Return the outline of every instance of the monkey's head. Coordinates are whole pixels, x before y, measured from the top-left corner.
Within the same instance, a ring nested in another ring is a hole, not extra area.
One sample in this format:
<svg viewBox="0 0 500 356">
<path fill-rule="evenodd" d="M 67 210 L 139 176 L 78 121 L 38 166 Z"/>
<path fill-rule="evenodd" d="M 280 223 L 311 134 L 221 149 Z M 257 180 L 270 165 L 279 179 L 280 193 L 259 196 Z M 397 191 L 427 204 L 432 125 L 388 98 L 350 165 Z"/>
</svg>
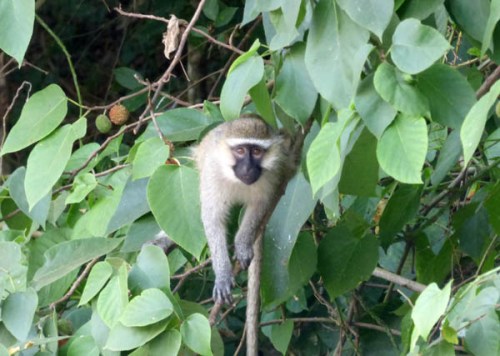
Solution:
<svg viewBox="0 0 500 356">
<path fill-rule="evenodd" d="M 267 124 L 259 118 L 252 117 L 250 118 L 242 118 L 222 124 L 225 126 L 225 142 L 231 154 L 231 167 L 235 177 L 247 185 L 253 184 L 260 178 L 264 171 L 273 169 L 279 156 L 279 146 L 282 141 L 282 137 L 274 131 L 272 127 Z"/>
</svg>

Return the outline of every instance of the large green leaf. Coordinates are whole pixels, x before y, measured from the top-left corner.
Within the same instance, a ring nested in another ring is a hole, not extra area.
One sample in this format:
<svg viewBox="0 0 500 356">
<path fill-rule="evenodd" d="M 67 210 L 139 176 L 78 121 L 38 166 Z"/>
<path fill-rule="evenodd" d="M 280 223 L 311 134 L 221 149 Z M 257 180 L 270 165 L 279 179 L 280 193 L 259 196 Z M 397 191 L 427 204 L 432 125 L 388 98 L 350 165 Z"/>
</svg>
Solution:
<svg viewBox="0 0 500 356">
<path fill-rule="evenodd" d="M 263 119 L 265 121 L 272 126 L 277 127 L 276 119 L 275 118 L 271 100 L 264 78 L 260 82 L 249 90 L 250 95 L 257 111 Z"/>
<path fill-rule="evenodd" d="M 394 119 L 398 111 L 387 102 L 383 100 L 381 96 L 376 91 L 373 83 L 374 75 L 370 74 L 362 80 L 357 90 L 355 98 L 355 104 L 356 108 L 367 127 L 378 139 L 387 127 Z"/>
<path fill-rule="evenodd" d="M 498 315 L 494 310 L 490 310 L 490 311 L 482 315 L 479 319 L 472 322 L 466 333 L 465 341 L 466 345 L 466 349 L 470 351 L 474 355 L 483 355 L 485 356 L 498 354 L 500 350 L 500 338 L 497 336 L 500 335 L 500 323 Z M 488 288 L 492 295 L 495 292 L 493 288 Z M 496 292 L 497 299 L 498 301 L 498 292 Z"/>
<path fill-rule="evenodd" d="M 65 202 L 66 205 L 71 204 L 78 203 L 82 201 L 98 184 L 94 174 L 90 173 L 83 173 L 76 176 L 74 180 L 72 190 L 70 194 L 66 197 Z"/>
<path fill-rule="evenodd" d="M 192 254 L 198 259 L 206 243 L 204 236 L 203 227 L 200 215 L 200 207 L 198 189 L 198 176 L 195 170 L 184 166 L 165 165 L 160 167 L 153 175 L 150 180 L 147 189 L 148 201 L 152 212 L 161 228 L 167 233 L 169 237 L 187 251 Z"/>
<path fill-rule="evenodd" d="M 38 297 L 36 291 L 29 287 L 26 291 L 18 292 L 9 295 L 2 304 L 1 317 L 3 323 L 7 330 L 20 341 L 25 341 L 32 326 L 33 320 L 38 303 Z"/>
<path fill-rule="evenodd" d="M 379 176 L 379 166 L 376 157 L 376 150 L 377 140 L 366 128 L 358 138 L 349 154 L 346 156 L 339 185 L 339 192 L 345 194 L 360 196 L 376 196 L 375 192 Z"/>
<path fill-rule="evenodd" d="M 312 235 L 309 233 L 300 233 L 297 238 L 288 262 L 288 292 L 291 294 L 297 293 L 297 291 L 307 283 L 316 271 L 317 267 L 317 247 Z M 307 264 L 303 262 L 307 260 Z"/>
<path fill-rule="evenodd" d="M 336 297 L 354 288 L 361 282 L 369 278 L 378 261 L 378 243 L 376 239 L 373 235 L 363 233 L 366 229 L 361 226 L 351 227 L 349 222 L 344 221 L 333 228 L 322 240 L 318 248 L 318 268 L 324 282 L 326 288 L 332 300 Z"/>
<path fill-rule="evenodd" d="M 45 227 L 45 223 L 48 217 L 51 200 L 51 194 L 48 194 L 43 198 L 30 210 L 26 197 L 24 181 L 25 183 L 25 176 L 26 170 L 24 167 L 20 167 L 12 173 L 7 182 L 9 193 L 12 198 L 21 211 L 43 227 Z"/>
<path fill-rule="evenodd" d="M 109 336 L 106 343 L 105 348 L 114 351 L 121 351 L 134 349 L 142 345 L 151 340 L 164 331 L 167 325 L 167 321 L 141 327 L 127 327 L 118 322 L 109 332 Z"/>
<path fill-rule="evenodd" d="M 267 306 L 283 303 L 294 291 L 290 290 L 289 276 L 287 266 L 299 232 L 303 224 L 307 220 L 314 208 L 315 202 L 312 196 L 310 186 L 300 172 L 288 185 L 285 194 L 280 201 L 273 214 L 266 230 L 266 237 L 264 240 L 264 251 L 261 282 L 262 286 L 262 303 Z M 281 266 L 284 268 L 276 268 L 276 264 Z"/>
<path fill-rule="evenodd" d="M 12 293 L 16 291 L 20 291 L 26 288 L 26 283 L 27 267 L 22 263 L 24 258 L 20 247 L 17 243 L 5 241 L 0 241 L 0 297 L 3 297 L 5 291 Z"/>
<path fill-rule="evenodd" d="M 144 326 L 153 324 L 166 318 L 173 313 L 173 308 L 172 304 L 165 294 L 159 289 L 153 288 L 144 290 L 141 294 L 130 301 L 125 308 L 119 322 L 128 327 Z"/>
<path fill-rule="evenodd" d="M 474 91 L 465 77 L 456 70 L 447 65 L 441 64 L 436 64 L 431 67 L 417 76 L 417 86 L 420 90 L 427 98 L 429 102 L 431 115 L 432 120 L 454 129 L 459 129 L 467 114 L 476 101 Z M 449 88 L 453 88 L 453 92 L 450 92 Z"/>
<path fill-rule="evenodd" d="M 106 325 L 110 328 L 117 324 L 117 323 L 125 309 L 128 302 L 127 268 L 123 263 L 119 268 L 116 274 L 112 277 L 108 283 L 100 293 L 97 302 L 96 309 L 98 314 Z"/>
<path fill-rule="evenodd" d="M 236 67 L 229 74 L 223 86 L 221 94 L 221 100 L 220 107 L 223 117 L 227 120 L 238 118 L 245 99 L 245 97 L 249 90 L 260 82 L 264 74 L 264 64 L 262 59 L 259 55 L 254 55 Z"/>
<path fill-rule="evenodd" d="M 401 231 L 405 225 L 414 218 L 420 205 L 420 199 L 422 191 L 422 186 L 400 184 L 390 198 L 384 210 L 379 224 L 380 230 L 380 237 L 381 243 L 384 248 L 388 248 L 392 242 L 397 233 Z"/>
<path fill-rule="evenodd" d="M 81 335 L 71 342 L 68 350 L 67 356 L 78 356 L 82 355 L 91 356 L 99 356 L 99 349 L 94 339 L 90 336 L 85 336 Z"/>
<path fill-rule="evenodd" d="M 388 25 L 393 14 L 394 4 L 394 0 L 339 0 L 338 3 L 341 8 L 359 25 L 371 31 L 381 39 L 384 31 Z"/>
<path fill-rule="evenodd" d="M 84 136 L 86 132 L 86 119 L 82 118 L 71 125 L 66 125 L 62 127 L 49 136 L 38 143 L 31 152 L 28 158 L 25 181 L 25 188 L 26 196 L 30 209 L 52 190 L 52 188 L 61 176 L 70 157 L 73 144 L 76 140 Z"/>
<path fill-rule="evenodd" d="M 392 42 L 391 57 L 398 68 L 407 73 L 414 74 L 418 73 L 429 67 L 442 56 L 450 47 L 448 41 L 436 30 L 430 26 L 422 25 L 417 19 L 408 19 L 401 22 L 397 27 L 393 35 Z"/>
<path fill-rule="evenodd" d="M 398 69 L 386 62 L 384 62 L 378 66 L 374 76 L 374 85 L 377 91 L 383 99 L 393 105 L 394 108 L 404 113 L 412 115 L 426 115 L 429 110 L 427 98 L 416 87 L 406 80 L 403 74 Z"/>
<path fill-rule="evenodd" d="M 170 272 L 167 258 L 164 252 L 160 247 L 152 245 L 144 245 L 141 251 L 137 257 L 137 261 L 130 272 L 129 279 L 131 289 L 145 290 L 151 288 L 170 289 Z"/>
<path fill-rule="evenodd" d="M 211 331 L 209 322 L 207 318 L 202 315 L 198 313 L 194 313 L 187 317 L 183 322 L 180 329 L 183 341 L 190 349 L 199 354 L 204 355 L 212 355 L 210 347 Z"/>
<path fill-rule="evenodd" d="M 276 51 L 286 46 L 288 46 L 299 37 L 299 32 L 296 27 L 297 20 L 300 10 L 301 4 L 301 0 L 289 0 L 285 1 L 282 1 L 281 7 L 269 13 L 269 19 L 273 26 L 275 31 L 273 34 L 272 38 L 268 39 L 269 46 L 272 51 Z"/>
<path fill-rule="evenodd" d="M 286 320 L 282 322 L 282 323 L 264 327 L 262 331 L 268 337 L 275 348 L 285 356 L 291 339 L 294 326 L 294 322 L 291 320 Z"/>
<path fill-rule="evenodd" d="M 32 281 L 34 288 L 38 290 L 42 287 L 51 283 L 62 277 L 94 258 L 107 254 L 118 246 L 123 241 L 120 239 L 91 238 L 85 239 L 73 240 L 61 243 L 50 248 L 45 253 L 45 263 L 35 274 Z"/>
<path fill-rule="evenodd" d="M 380 139 L 377 146 L 377 159 L 382 169 L 391 176 L 401 182 L 411 184 L 417 184 L 422 183 L 421 172 L 427 152 L 428 144 L 427 128 L 425 120 L 422 118 L 411 117 L 400 113 L 395 120 L 386 130 Z"/>
<path fill-rule="evenodd" d="M 454 0 L 452 1 L 447 1 L 447 6 L 454 21 L 470 36 L 474 39 L 480 42 L 482 41 L 485 34 L 485 29 L 487 24 L 490 11 L 490 0 L 477 0 L 473 1 L 467 0 Z M 488 42 L 487 46 L 489 46 Z"/>
<path fill-rule="evenodd" d="M 124 226 L 129 224 L 150 211 L 150 210 L 147 200 L 147 189 L 148 179 L 145 178 L 137 180 L 133 180 L 129 179 L 126 184 L 121 195 L 119 202 L 114 213 L 109 221 L 106 230 L 106 234 L 113 232 Z"/>
<path fill-rule="evenodd" d="M 484 55 L 488 48 L 494 50 L 492 42 L 493 35 L 497 24 L 500 19 L 500 0 L 492 0 L 490 7 L 490 12 L 482 40 L 481 55 Z"/>
<path fill-rule="evenodd" d="M 431 184 L 437 186 L 441 182 L 454 166 L 458 162 L 459 158 L 462 154 L 462 148 L 459 134 L 459 130 L 454 130 L 449 134 L 440 151 L 435 168 L 431 176 Z"/>
<path fill-rule="evenodd" d="M 19 119 L 9 133 L 2 148 L 1 155 L 12 152 L 18 151 L 36 142 L 50 134 L 62 121 L 66 115 L 67 111 L 67 99 L 61 88 L 55 84 L 51 84 L 44 89 L 32 95 L 23 108 Z M 2 4 L 7 3 L 2 0 Z"/>
<path fill-rule="evenodd" d="M 463 147 L 464 159 L 464 167 L 469 162 L 481 139 L 488 116 L 489 110 L 493 104 L 497 101 L 497 98 L 500 93 L 500 81 L 497 81 L 491 88 L 489 92 L 485 95 L 471 108 L 464 121 L 461 128 L 460 135 Z"/>
<path fill-rule="evenodd" d="M 156 169 L 166 161 L 169 156 L 169 148 L 160 137 L 156 136 L 146 140 L 140 144 L 135 155 L 133 163 L 132 178 L 137 179 L 151 176 Z"/>
<path fill-rule="evenodd" d="M 156 120 L 160 129 L 167 139 L 173 142 L 179 142 L 197 140 L 200 134 L 207 126 L 213 122 L 209 117 L 205 115 L 200 110 L 185 108 L 180 108 L 166 111 L 155 119 Z M 141 139 L 145 139 L 153 137 L 159 137 L 153 124 L 149 124 Z"/>
<path fill-rule="evenodd" d="M 304 124 L 311 114 L 315 106 L 318 94 L 307 72 L 304 60 L 305 45 L 301 43 L 293 46 L 291 50 L 286 55 L 284 59 L 283 65 L 276 79 L 276 91 L 275 100 L 286 113 L 300 122 Z"/>
<path fill-rule="evenodd" d="M 0 49 L 17 60 L 20 68 L 23 63 L 23 59 L 32 35 L 35 16 L 35 2 L 31 0 L 2 0 L 0 3 Z"/>
<path fill-rule="evenodd" d="M 96 264 L 92 269 L 87 279 L 82 295 L 78 304 L 79 306 L 88 303 L 91 299 L 95 297 L 104 286 L 107 282 L 111 276 L 113 271 L 111 264 L 105 261 L 101 261 Z"/>
<path fill-rule="evenodd" d="M 434 325 L 444 313 L 448 304 L 451 290 L 451 281 L 442 290 L 434 283 L 430 284 L 421 294 L 417 299 L 411 314 L 414 323 L 414 327 L 411 339 L 411 346 L 414 347 L 419 337 L 421 337 L 426 340 Z"/>
<path fill-rule="evenodd" d="M 369 38 L 369 32 L 357 24 L 331 0 L 321 0 L 315 7 L 305 51 L 305 63 L 310 76 L 318 92 L 337 109 L 346 108 L 350 103 L 356 89 L 363 66 L 368 55 L 373 47 L 367 43 Z"/>
<path fill-rule="evenodd" d="M 444 2 L 444 0 L 409 0 L 405 1 L 400 12 L 402 12 L 402 18 L 415 18 L 420 20 L 424 20 L 437 10 Z"/>
</svg>

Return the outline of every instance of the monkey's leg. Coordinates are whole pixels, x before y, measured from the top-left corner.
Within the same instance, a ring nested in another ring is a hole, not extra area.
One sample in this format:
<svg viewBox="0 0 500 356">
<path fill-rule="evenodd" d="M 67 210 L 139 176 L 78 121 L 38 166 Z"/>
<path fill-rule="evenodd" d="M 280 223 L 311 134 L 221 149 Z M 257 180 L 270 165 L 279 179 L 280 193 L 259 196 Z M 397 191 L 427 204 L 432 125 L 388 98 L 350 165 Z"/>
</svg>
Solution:
<svg viewBox="0 0 500 356">
<path fill-rule="evenodd" d="M 269 205 L 265 200 L 260 202 L 255 202 L 252 204 L 247 206 L 240 226 L 235 238 L 235 256 L 243 269 L 247 269 L 253 257 L 253 244 L 255 240 L 258 229 L 267 211 Z"/>
<path fill-rule="evenodd" d="M 226 238 L 226 213 L 223 204 L 206 204 L 207 206 L 202 209 L 202 218 L 212 259 L 212 266 L 215 273 L 215 284 L 213 292 L 213 297 L 216 302 L 231 304 L 232 302 L 231 288 L 234 284 L 230 259 L 228 254 Z M 202 196 L 202 203 L 210 201 L 210 199 L 204 200 Z"/>
</svg>

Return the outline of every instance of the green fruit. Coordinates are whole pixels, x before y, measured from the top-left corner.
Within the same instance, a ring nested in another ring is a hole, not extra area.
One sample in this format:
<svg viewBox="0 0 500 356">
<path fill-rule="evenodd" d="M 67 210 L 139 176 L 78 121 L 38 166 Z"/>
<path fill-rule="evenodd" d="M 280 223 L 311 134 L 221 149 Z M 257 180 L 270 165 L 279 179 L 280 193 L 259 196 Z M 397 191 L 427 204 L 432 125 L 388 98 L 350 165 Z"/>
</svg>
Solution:
<svg viewBox="0 0 500 356">
<path fill-rule="evenodd" d="M 95 121 L 96 126 L 100 133 L 106 133 L 110 131 L 112 127 L 112 123 L 111 122 L 107 116 L 103 114 L 99 114 L 101 115 L 98 115 Z"/>
<path fill-rule="evenodd" d="M 500 101 L 497 101 L 495 108 L 495 110 L 497 117 L 499 117 L 500 119 Z"/>
</svg>

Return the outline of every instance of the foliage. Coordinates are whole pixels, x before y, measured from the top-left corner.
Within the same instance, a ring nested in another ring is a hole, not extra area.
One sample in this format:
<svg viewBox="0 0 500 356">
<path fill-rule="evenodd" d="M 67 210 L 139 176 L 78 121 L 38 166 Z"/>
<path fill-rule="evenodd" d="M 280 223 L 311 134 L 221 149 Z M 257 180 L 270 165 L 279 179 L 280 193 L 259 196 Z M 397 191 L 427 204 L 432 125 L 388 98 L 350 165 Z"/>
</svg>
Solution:
<svg viewBox="0 0 500 356">
<path fill-rule="evenodd" d="M 500 0 L 383 0 L 203 1 L 199 3 L 174 1 L 145 1 L 119 9 L 105 8 L 110 1 L 93 4 L 58 1 L 5 0 L 0 1 L 0 106 L 8 134 L 2 138 L 3 181 L 0 204 L 2 227 L 0 234 L 0 355 L 94 355 L 235 354 L 243 334 L 247 275 L 244 271 L 236 277 L 235 304 L 219 315 L 209 315 L 214 278 L 199 213 L 198 178 L 189 150 L 214 124 L 252 112 L 293 135 L 304 128 L 307 133 L 300 170 L 290 182 L 266 229 L 261 285 L 261 351 L 313 355 L 332 354 L 453 354 L 458 350 L 480 356 L 500 353 L 498 308 L 500 297 L 499 241 L 500 227 L 500 142 L 499 93 Z M 103 134 L 96 129 L 94 120 L 120 102 L 131 112 L 132 122 Z M 160 43 L 169 23 L 163 43 L 173 51 L 164 59 Z M 233 232 L 238 220 L 237 212 L 230 217 Z M 199 19 L 194 6 L 204 6 Z"/>
</svg>

